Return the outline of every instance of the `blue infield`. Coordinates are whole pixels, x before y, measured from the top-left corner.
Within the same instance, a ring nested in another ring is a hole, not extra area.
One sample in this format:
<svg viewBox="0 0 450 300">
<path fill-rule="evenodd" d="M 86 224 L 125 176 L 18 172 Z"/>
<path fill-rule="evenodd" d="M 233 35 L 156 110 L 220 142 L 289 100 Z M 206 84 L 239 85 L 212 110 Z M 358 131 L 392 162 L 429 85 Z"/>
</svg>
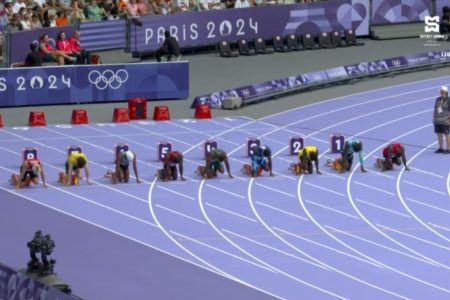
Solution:
<svg viewBox="0 0 450 300">
<path fill-rule="evenodd" d="M 256 120 L 244 117 L 218 118 L 211 120 L 176 120 L 168 122 L 145 121 L 122 124 L 56 125 L 36 128 L 20 127 L 0 129 L 0 189 L 87 222 L 119 235 L 164 252 L 281 299 L 411 298 L 448 299 L 450 295 L 450 189 L 449 156 L 434 154 L 436 139 L 431 121 L 434 102 L 440 86 L 449 84 L 450 76 L 370 91 L 314 104 Z M 357 164 L 350 173 L 338 174 L 322 165 L 329 155 L 329 138 L 331 133 L 341 133 L 348 137 L 355 136 L 363 141 L 368 173 L 362 174 Z M 50 188 L 34 187 L 15 191 L 8 183 L 10 173 L 17 172 L 21 159 L 21 152 L 24 147 L 37 147 L 44 164 Z M 113 185 L 104 177 L 105 171 L 113 166 L 113 146 L 118 143 L 126 143 L 137 153 L 139 171 L 144 182 Z M 89 159 L 93 186 L 87 186 L 84 180 L 78 187 L 63 187 L 57 184 L 57 173 L 63 170 L 67 145 L 81 145 Z M 253 179 L 243 176 L 238 169 L 249 160 L 244 153 L 247 138 L 256 136 L 274 152 L 275 177 L 264 176 Z M 294 135 L 304 136 L 306 145 L 315 145 L 319 148 L 323 175 L 294 176 L 287 168 L 297 158 L 288 154 L 288 139 Z M 203 141 L 213 139 L 229 154 L 234 180 L 222 175 L 217 179 L 203 181 L 194 174 L 195 166 L 203 164 Z M 156 159 L 156 146 L 159 141 L 170 141 L 175 149 L 184 152 L 186 182 L 163 183 L 155 180 L 154 174 L 161 165 Z M 411 172 L 398 167 L 393 171 L 380 173 L 371 166 L 387 144 L 394 141 L 404 144 Z"/>
</svg>

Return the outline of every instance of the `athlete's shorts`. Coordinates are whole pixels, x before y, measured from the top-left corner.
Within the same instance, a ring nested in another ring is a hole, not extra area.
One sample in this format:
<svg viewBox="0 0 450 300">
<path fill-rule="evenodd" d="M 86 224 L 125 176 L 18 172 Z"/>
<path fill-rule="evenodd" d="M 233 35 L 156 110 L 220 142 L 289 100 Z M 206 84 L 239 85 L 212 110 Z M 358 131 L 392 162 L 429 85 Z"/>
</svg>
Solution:
<svg viewBox="0 0 450 300">
<path fill-rule="evenodd" d="M 65 169 L 66 173 L 67 174 L 69 170 L 69 165 L 67 161 L 66 161 L 65 165 Z M 75 164 L 72 168 L 73 172 L 74 171 L 78 170 L 78 166 L 76 165 Z"/>
<path fill-rule="evenodd" d="M 31 178 L 31 180 L 33 180 L 39 176 L 34 173 L 35 172 L 30 171 L 26 171 L 21 179 L 22 182 L 25 182 L 29 179 L 27 178 Z"/>
<path fill-rule="evenodd" d="M 450 126 L 446 125 L 434 125 L 434 129 L 435 133 L 448 134 L 449 134 L 450 130 Z"/>
<path fill-rule="evenodd" d="M 222 169 L 221 162 L 218 160 L 213 160 L 209 166 L 208 167 L 208 171 L 211 172 L 216 173 L 216 172 L 221 170 Z"/>
</svg>

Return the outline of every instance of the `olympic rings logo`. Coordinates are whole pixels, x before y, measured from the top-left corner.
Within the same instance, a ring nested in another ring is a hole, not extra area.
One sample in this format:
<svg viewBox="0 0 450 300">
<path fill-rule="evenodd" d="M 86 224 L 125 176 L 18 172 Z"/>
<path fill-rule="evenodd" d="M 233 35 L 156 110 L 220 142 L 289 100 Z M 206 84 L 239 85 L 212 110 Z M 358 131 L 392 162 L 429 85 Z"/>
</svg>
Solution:
<svg viewBox="0 0 450 300">
<path fill-rule="evenodd" d="M 127 81 L 129 76 L 127 71 L 124 69 L 120 69 L 115 72 L 112 70 L 106 70 L 101 73 L 100 71 L 96 70 L 91 71 L 88 76 L 88 79 L 91 84 L 95 85 L 98 90 L 104 90 L 108 87 L 112 89 L 118 89 Z"/>
</svg>

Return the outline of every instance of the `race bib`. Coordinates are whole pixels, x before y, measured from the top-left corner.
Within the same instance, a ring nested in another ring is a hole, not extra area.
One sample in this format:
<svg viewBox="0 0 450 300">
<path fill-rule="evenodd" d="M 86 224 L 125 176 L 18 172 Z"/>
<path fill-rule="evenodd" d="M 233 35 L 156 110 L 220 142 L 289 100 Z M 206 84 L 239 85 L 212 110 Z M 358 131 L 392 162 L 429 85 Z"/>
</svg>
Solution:
<svg viewBox="0 0 450 300">
<path fill-rule="evenodd" d="M 440 115 L 443 111 L 442 106 L 438 106 L 437 109 L 437 111 Z"/>
</svg>

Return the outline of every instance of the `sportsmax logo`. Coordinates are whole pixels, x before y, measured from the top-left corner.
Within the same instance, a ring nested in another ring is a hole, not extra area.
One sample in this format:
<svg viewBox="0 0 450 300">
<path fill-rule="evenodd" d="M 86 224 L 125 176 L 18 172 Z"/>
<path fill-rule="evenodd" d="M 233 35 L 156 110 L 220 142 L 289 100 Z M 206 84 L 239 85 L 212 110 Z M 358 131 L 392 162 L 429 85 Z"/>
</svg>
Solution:
<svg viewBox="0 0 450 300">
<path fill-rule="evenodd" d="M 425 22 L 424 29 L 425 34 L 420 34 L 420 38 L 423 39 L 429 39 L 430 44 L 424 44 L 427 46 L 433 46 L 437 44 L 435 44 L 437 39 L 443 39 L 444 35 L 439 34 L 440 30 L 440 17 L 438 16 L 425 16 L 424 21 Z"/>
<path fill-rule="evenodd" d="M 124 69 L 120 69 L 115 72 L 113 70 L 107 69 L 102 72 L 95 70 L 91 71 L 88 76 L 88 79 L 91 84 L 95 85 L 98 90 L 104 90 L 108 87 L 112 89 L 118 89 L 127 81 L 129 76 L 128 72 Z"/>
<path fill-rule="evenodd" d="M 440 20 L 439 16 L 435 16 L 433 17 L 429 16 L 425 16 L 425 32 L 428 33 L 432 32 L 437 33 L 439 33 L 439 24 Z"/>
</svg>

